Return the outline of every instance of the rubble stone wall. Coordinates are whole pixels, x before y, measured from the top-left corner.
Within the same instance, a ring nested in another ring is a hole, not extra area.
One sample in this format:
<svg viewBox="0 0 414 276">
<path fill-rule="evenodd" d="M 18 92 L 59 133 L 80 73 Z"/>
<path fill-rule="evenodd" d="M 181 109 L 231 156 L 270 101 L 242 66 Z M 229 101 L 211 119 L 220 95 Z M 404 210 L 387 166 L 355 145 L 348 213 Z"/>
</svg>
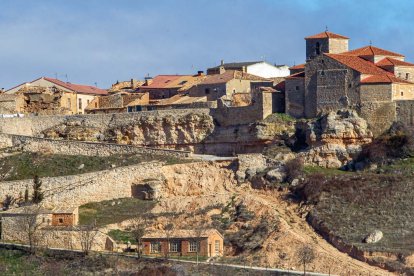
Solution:
<svg viewBox="0 0 414 276">
<path fill-rule="evenodd" d="M 166 149 L 159 149 L 144 147 L 128 145 L 105 143 L 79 141 L 59 140 L 18 135 L 0 134 L 0 146 L 2 145 L 6 147 L 15 146 L 22 146 L 23 151 L 34 152 L 46 152 L 54 154 L 79 155 L 90 156 L 109 156 L 115 154 L 148 154 L 161 155 L 182 158 L 190 156 L 192 152 Z"/>
<path fill-rule="evenodd" d="M 53 207 L 57 205 L 62 206 L 77 206 L 85 204 L 89 202 L 97 202 L 119 198 L 132 197 L 131 185 L 146 179 L 156 179 L 160 177 L 160 171 L 162 164 L 157 162 L 145 163 L 96 172 L 75 175 L 56 177 L 49 177 L 41 178 L 42 184 L 42 188 L 45 194 L 45 199 L 41 202 L 46 206 Z M 33 179 L 0 182 L 0 199 L 3 200 L 8 195 L 18 198 L 24 194 L 26 187 L 31 195 L 33 191 Z"/>
</svg>

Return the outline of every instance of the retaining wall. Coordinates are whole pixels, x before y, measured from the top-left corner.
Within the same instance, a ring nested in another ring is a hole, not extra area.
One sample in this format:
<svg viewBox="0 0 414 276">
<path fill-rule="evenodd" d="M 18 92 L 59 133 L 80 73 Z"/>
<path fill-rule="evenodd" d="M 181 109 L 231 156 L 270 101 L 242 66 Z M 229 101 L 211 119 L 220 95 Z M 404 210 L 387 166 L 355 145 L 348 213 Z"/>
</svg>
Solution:
<svg viewBox="0 0 414 276">
<path fill-rule="evenodd" d="M 115 168 L 114 169 L 75 175 L 56 177 L 49 177 L 41 178 L 42 184 L 42 189 L 45 193 L 45 197 L 42 202 L 46 207 L 65 206 L 77 206 L 92 202 L 96 202 L 120 198 L 131 197 L 131 185 L 139 182 L 145 179 L 156 179 L 160 177 L 160 171 L 162 164 L 158 162 L 150 162 L 130 166 Z M 29 191 L 29 195 L 33 193 L 33 179 L 0 182 L 0 200 L 4 200 L 7 194 L 17 198 L 24 195 L 26 187 Z"/>
<path fill-rule="evenodd" d="M 65 140 L 59 140 L 44 138 L 40 138 L 20 135 L 0 134 L 0 147 L 22 146 L 24 151 L 35 152 L 46 152 L 56 154 L 76 155 L 93 156 L 109 156 L 115 154 L 133 154 L 160 155 L 181 158 L 189 157 L 192 153 L 189 151 L 183 151 L 167 149 L 163 149 L 117 144 L 92 142 Z"/>
</svg>

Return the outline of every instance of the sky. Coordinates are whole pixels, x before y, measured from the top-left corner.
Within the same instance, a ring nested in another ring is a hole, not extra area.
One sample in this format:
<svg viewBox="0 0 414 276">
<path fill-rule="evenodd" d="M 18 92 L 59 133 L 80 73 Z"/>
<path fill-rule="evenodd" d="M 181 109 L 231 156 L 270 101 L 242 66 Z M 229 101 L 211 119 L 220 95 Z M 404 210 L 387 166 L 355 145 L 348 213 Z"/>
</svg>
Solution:
<svg viewBox="0 0 414 276">
<path fill-rule="evenodd" d="M 228 62 L 265 60 L 270 63 L 293 65 L 303 63 L 305 58 L 305 37 L 324 31 L 327 25 L 329 31 L 350 37 L 350 50 L 370 44 L 406 55 L 406 61 L 414 61 L 414 27 L 414 1 L 390 0 L 115 0 L 0 0 L 0 88 L 10 88 L 18 84 L 36 79 L 42 76 L 55 77 L 65 81 L 108 88 L 118 80 L 141 79 L 148 75 L 153 76 L 160 74 L 192 74 L 219 64 L 221 60 Z"/>
</svg>

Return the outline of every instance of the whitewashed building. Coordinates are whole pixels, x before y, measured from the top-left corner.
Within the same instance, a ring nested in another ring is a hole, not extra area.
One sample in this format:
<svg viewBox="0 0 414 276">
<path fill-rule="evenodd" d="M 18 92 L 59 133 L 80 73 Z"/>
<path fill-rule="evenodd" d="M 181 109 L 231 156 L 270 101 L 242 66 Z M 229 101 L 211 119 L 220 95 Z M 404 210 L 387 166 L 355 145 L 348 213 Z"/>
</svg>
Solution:
<svg viewBox="0 0 414 276">
<path fill-rule="evenodd" d="M 264 61 L 244 62 L 240 62 L 224 63 L 224 61 L 221 61 L 221 65 L 207 69 L 207 75 L 215 74 L 219 74 L 223 71 L 228 70 L 236 70 L 244 72 L 264 78 L 268 78 L 285 77 L 290 75 L 289 67 L 286 65 L 273 65 L 269 63 Z"/>
</svg>

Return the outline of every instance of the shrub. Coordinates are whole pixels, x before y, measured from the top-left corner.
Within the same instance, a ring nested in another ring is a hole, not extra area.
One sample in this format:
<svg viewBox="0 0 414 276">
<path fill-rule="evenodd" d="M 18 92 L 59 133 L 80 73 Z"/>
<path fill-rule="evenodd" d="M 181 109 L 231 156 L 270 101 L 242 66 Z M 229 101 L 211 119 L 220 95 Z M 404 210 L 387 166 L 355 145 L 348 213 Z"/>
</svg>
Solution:
<svg viewBox="0 0 414 276">
<path fill-rule="evenodd" d="M 290 182 L 302 175 L 304 170 L 304 162 L 302 158 L 295 158 L 286 162 L 285 167 L 287 181 Z"/>
</svg>

